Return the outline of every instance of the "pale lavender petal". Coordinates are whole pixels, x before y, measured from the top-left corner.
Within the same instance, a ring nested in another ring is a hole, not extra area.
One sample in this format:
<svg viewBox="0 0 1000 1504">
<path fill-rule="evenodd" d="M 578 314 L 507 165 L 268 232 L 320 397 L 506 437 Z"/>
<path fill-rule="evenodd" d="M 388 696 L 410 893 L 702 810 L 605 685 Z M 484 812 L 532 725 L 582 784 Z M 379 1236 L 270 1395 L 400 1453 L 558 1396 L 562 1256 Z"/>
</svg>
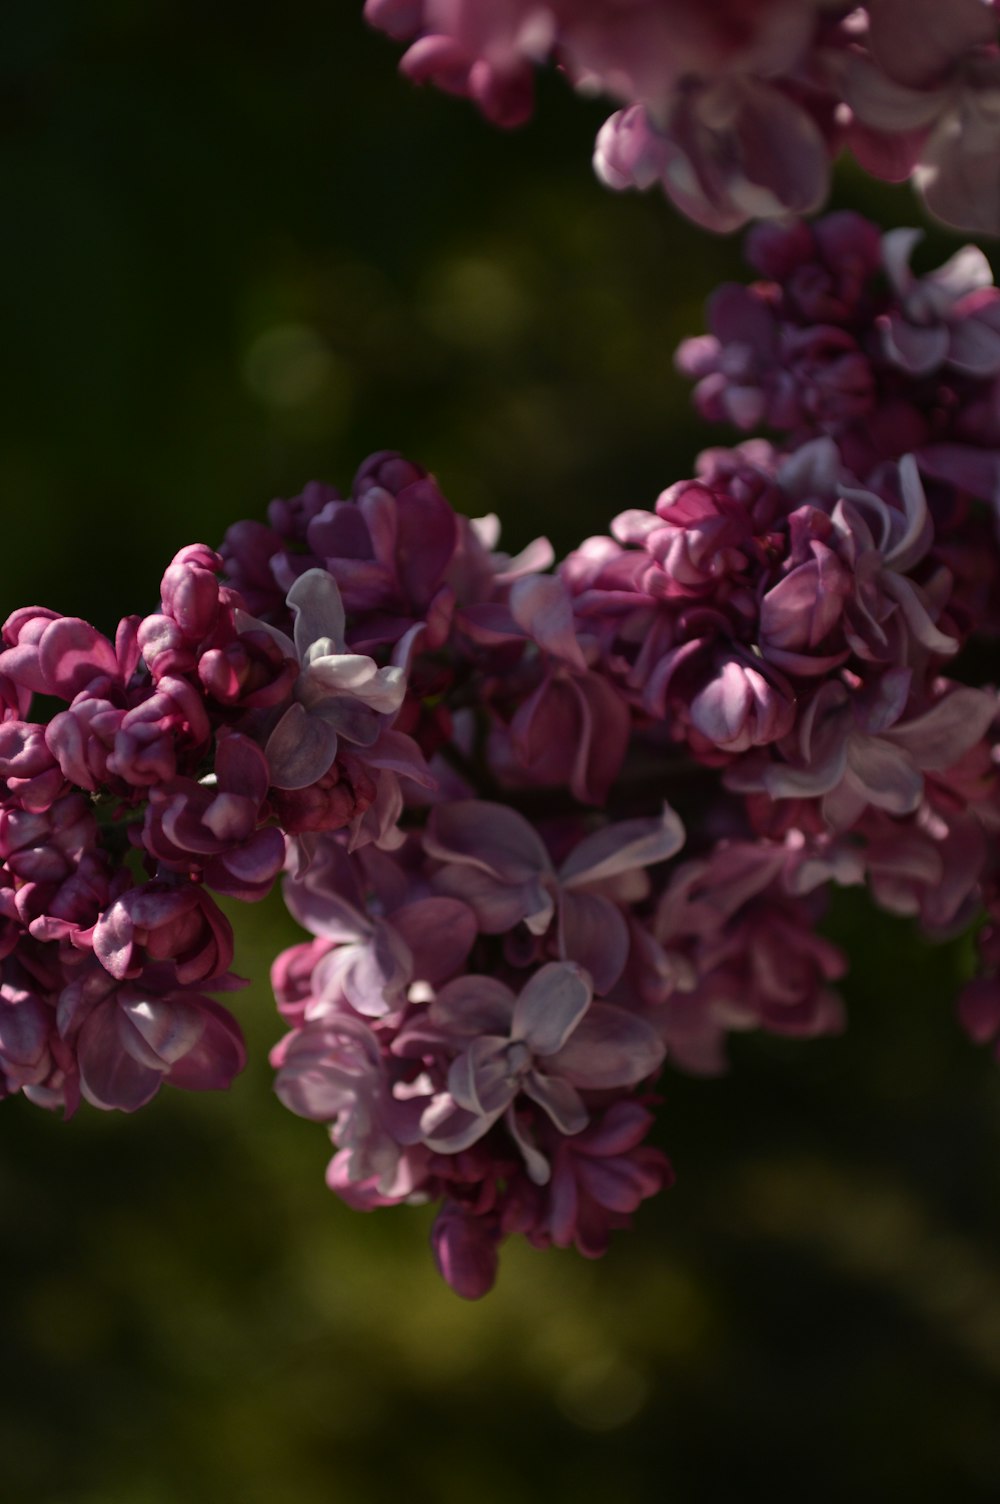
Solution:
<svg viewBox="0 0 1000 1504">
<path fill-rule="evenodd" d="M 684 828 L 678 816 L 666 802 L 659 818 L 638 819 L 616 822 L 587 837 L 577 845 L 558 873 L 560 882 L 566 889 L 575 889 L 668 859 L 683 847 L 685 835 Z"/>
<path fill-rule="evenodd" d="M 458 1107 L 446 1093 L 427 1109 L 421 1119 L 422 1142 L 435 1153 L 458 1154 L 486 1135 L 502 1113 L 484 1115 Z"/>
<path fill-rule="evenodd" d="M 367 939 L 371 931 L 371 923 L 366 914 L 346 897 L 328 887 L 324 888 L 286 878 L 284 885 L 285 904 L 296 921 L 313 936 L 340 943 Z"/>
<path fill-rule="evenodd" d="M 995 694 L 971 688 L 959 687 L 946 694 L 929 710 L 920 716 L 890 728 L 884 735 L 886 739 L 907 750 L 921 768 L 933 771 L 942 771 L 952 767 L 967 750 L 984 735 L 996 716 L 998 707 Z"/>
<path fill-rule="evenodd" d="M 523 921 L 534 934 L 543 934 L 549 929 L 554 911 L 554 902 L 551 892 L 537 880 L 518 883 L 505 883 L 484 871 L 457 862 L 448 864 L 435 873 L 432 880 L 436 890 L 468 905 L 475 914 L 479 929 L 485 934 L 504 934 Z"/>
<path fill-rule="evenodd" d="M 936 627 L 926 607 L 921 589 L 905 576 L 887 571 L 883 576 L 882 583 L 886 593 L 897 601 L 910 631 L 915 639 L 930 652 L 949 656 L 957 652 L 960 645 L 957 639 L 946 634 Z"/>
<path fill-rule="evenodd" d="M 329 770 L 336 756 L 338 741 L 336 732 L 320 718 L 309 715 L 302 705 L 295 703 L 288 708 L 272 732 L 264 749 L 270 772 L 270 783 L 277 788 L 292 790 L 306 788 L 316 782 Z"/>
<path fill-rule="evenodd" d="M 82 1094 L 93 1105 L 106 1110 L 134 1111 L 149 1102 L 163 1083 L 162 1071 L 139 1062 L 125 1050 L 120 1037 L 116 1004 L 113 998 L 97 1005 L 81 1028 L 77 1049 Z"/>
<path fill-rule="evenodd" d="M 948 360 L 948 364 L 953 368 L 971 376 L 988 377 L 1000 373 L 1000 329 L 994 327 L 983 318 L 969 317 L 955 324 L 952 329 Z"/>
<path fill-rule="evenodd" d="M 344 695 L 337 695 L 318 699 L 309 711 L 311 718 L 324 725 L 330 733 L 355 745 L 367 748 L 374 746 L 380 737 L 382 723 L 376 711 L 361 700 Z"/>
<path fill-rule="evenodd" d="M 581 1089 L 592 1090 L 632 1086 L 654 1073 L 663 1061 L 665 1048 L 650 1024 L 641 1018 L 609 1004 L 595 1003 L 560 1050 L 547 1061 L 547 1068 Z"/>
<path fill-rule="evenodd" d="M 518 1087 L 510 1072 L 507 1056 L 509 1041 L 504 1038 L 485 1035 L 474 1040 L 451 1064 L 448 1075 L 448 1091 L 458 1106 L 494 1120 L 504 1111 L 516 1094 Z"/>
<path fill-rule="evenodd" d="M 589 1007 L 592 996 L 591 979 L 581 968 L 571 963 L 555 962 L 541 967 L 523 989 L 515 1005 L 511 1026 L 511 1039 L 525 1041 L 534 1053 L 542 1056 L 553 1055 L 577 1026 Z"/>
<path fill-rule="evenodd" d="M 378 669 L 371 658 L 356 654 L 323 654 L 312 658 L 300 681 L 299 694 L 305 704 L 310 707 L 318 705 L 326 696 L 355 695 L 374 710 L 389 715 L 399 709 L 406 692 L 406 676 L 404 670 L 396 665 Z"/>
<path fill-rule="evenodd" d="M 189 1052 L 199 1040 L 205 1028 L 205 1015 L 186 999 L 145 998 L 118 1004 L 121 1017 L 129 1026 L 120 1030 L 123 1045 L 137 1061 L 154 1069 L 163 1070 Z"/>
<path fill-rule="evenodd" d="M 523 1093 L 541 1106 L 560 1132 L 569 1136 L 580 1132 L 587 1125 L 589 1115 L 576 1088 L 563 1079 L 533 1071 L 525 1077 L 522 1087 Z"/>
<path fill-rule="evenodd" d="M 930 211 L 946 223 L 976 232 L 994 235 L 1000 232 L 1000 119 L 993 118 L 992 108 L 981 122 L 966 115 L 948 114 L 935 131 L 914 174 L 914 179 Z"/>
<path fill-rule="evenodd" d="M 924 239 L 924 231 L 915 227 L 897 227 L 886 232 L 881 241 L 881 257 L 885 271 L 896 295 L 904 296 L 914 284 L 916 279 L 910 267 L 910 261 L 916 246 Z"/>
<path fill-rule="evenodd" d="M 457 972 L 467 959 L 477 935 L 476 917 L 468 904 L 455 899 L 443 897 L 430 897 L 414 901 L 394 911 L 391 917 L 392 928 L 403 938 L 412 953 L 413 978 L 437 987 Z"/>
<path fill-rule="evenodd" d="M 308 570 L 296 579 L 286 597 L 286 602 L 294 614 L 294 640 L 300 662 L 305 662 L 310 646 L 326 638 L 334 643 L 338 651 L 342 651 L 344 643 L 345 615 L 340 590 L 333 576 L 327 570 L 315 568 Z"/>
<path fill-rule="evenodd" d="M 424 848 L 429 855 L 443 861 L 470 864 L 507 883 L 520 883 L 551 872 L 551 863 L 543 842 L 524 817 L 507 806 L 475 800 L 461 800 L 435 806 L 432 810 L 424 836 Z"/>
<path fill-rule="evenodd" d="M 508 1034 L 516 1000 L 510 989 L 493 977 L 478 975 L 467 975 L 457 978 L 443 987 L 429 1006 L 428 1017 L 434 1026 L 461 1037 L 474 1037 L 481 1034 Z"/>
<path fill-rule="evenodd" d="M 851 779 L 871 802 L 898 815 L 909 813 L 918 807 L 923 791 L 923 777 L 905 752 L 889 743 L 888 739 L 854 734 L 848 742 L 848 771 Z"/>
<path fill-rule="evenodd" d="M 948 356 L 951 342 L 950 332 L 944 325 L 920 326 L 913 323 L 901 312 L 893 310 L 886 318 L 881 328 L 884 353 L 888 359 L 912 376 L 925 376 L 941 368 Z"/>
<path fill-rule="evenodd" d="M 627 924 L 619 909 L 607 899 L 596 894 L 563 892 L 559 905 L 559 939 L 560 955 L 589 972 L 595 993 L 604 994 L 610 991 L 622 974 L 629 955 L 629 936 Z"/>
<path fill-rule="evenodd" d="M 930 273 L 924 280 L 924 286 L 943 293 L 942 301 L 947 310 L 957 300 L 974 291 L 993 287 L 994 283 L 992 268 L 986 255 L 979 247 L 969 244 L 959 249 L 941 266 Z M 981 0 L 974 0 L 975 5 L 981 4 Z"/>
<path fill-rule="evenodd" d="M 375 918 L 368 943 L 352 947 L 352 964 L 343 971 L 342 984 L 346 1000 L 362 1015 L 376 1017 L 392 1011 L 401 1003 L 403 990 L 413 978 L 413 959 L 408 947 L 389 921 Z"/>
<path fill-rule="evenodd" d="M 587 667 L 575 630 L 571 598 L 563 580 L 557 576 L 534 575 L 518 579 L 511 588 L 510 599 L 511 612 L 518 625 L 546 651 L 582 673 Z"/>
</svg>

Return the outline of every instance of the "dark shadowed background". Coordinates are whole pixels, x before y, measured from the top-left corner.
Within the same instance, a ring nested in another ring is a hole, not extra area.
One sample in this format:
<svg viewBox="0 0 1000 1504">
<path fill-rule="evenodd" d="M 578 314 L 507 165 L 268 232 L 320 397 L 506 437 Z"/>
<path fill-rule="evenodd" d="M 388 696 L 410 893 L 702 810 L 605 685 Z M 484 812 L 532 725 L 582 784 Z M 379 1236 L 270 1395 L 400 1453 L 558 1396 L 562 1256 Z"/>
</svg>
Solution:
<svg viewBox="0 0 1000 1504">
<path fill-rule="evenodd" d="M 324 1131 L 288 1115 L 272 1096 L 265 1052 L 281 1033 L 266 982 L 270 958 L 297 936 L 278 899 L 237 916 L 238 966 L 255 984 L 238 1001 L 254 1063 L 225 1097 L 165 1093 L 133 1120 L 85 1109 L 68 1125 L 17 1100 L 0 1108 L 1 1500 L 19 1504 L 341 1504 L 650 1500 L 995 1500 L 1000 1494 L 1000 1072 L 958 1035 L 950 1000 L 969 960 L 962 942 L 933 951 L 851 898 L 833 914 L 830 930 L 856 953 L 848 1036 L 816 1044 L 741 1038 L 724 1082 L 665 1077 L 661 1140 L 679 1171 L 677 1189 L 643 1210 L 603 1263 L 509 1247 L 497 1292 L 469 1307 L 439 1283 L 426 1249 L 426 1210 L 352 1214 L 323 1188 Z M 488 128 L 467 105 L 401 83 L 392 44 L 365 30 L 353 0 L 198 5 L 192 0 L 9 0 L 0 46 L 0 459 L 2 611 L 42 603 L 111 628 L 120 614 L 154 608 L 160 573 L 181 544 L 219 541 L 227 525 L 317 477 L 343 485 L 369 450 L 396 446 L 431 467 L 461 511 L 497 511 L 513 547 L 544 530 L 564 549 L 691 470 L 696 449 L 721 437 L 696 423 L 671 356 L 716 281 L 742 275 L 738 247 L 687 227 L 660 197 L 612 197 L 591 178 L 589 145 L 606 109 L 544 79 L 535 123 L 510 137 Z M 838 197 L 894 225 L 915 219 L 911 195 L 844 177 Z M 955 244 L 936 233 L 929 256 Z"/>
</svg>

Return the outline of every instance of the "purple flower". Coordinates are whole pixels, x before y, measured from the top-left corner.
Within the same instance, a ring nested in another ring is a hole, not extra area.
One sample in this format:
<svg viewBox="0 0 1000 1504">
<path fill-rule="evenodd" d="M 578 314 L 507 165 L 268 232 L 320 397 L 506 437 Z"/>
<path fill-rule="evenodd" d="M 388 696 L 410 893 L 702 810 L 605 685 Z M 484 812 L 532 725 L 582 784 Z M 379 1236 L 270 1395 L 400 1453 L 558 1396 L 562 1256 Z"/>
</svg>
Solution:
<svg viewBox="0 0 1000 1504">
<path fill-rule="evenodd" d="M 424 836 L 424 850 L 442 865 L 432 878 L 435 887 L 469 904 L 483 933 L 501 935 L 522 922 L 533 935 L 546 936 L 556 920 L 554 939 L 557 956 L 587 969 L 599 994 L 612 990 L 628 957 L 628 931 L 620 906 L 640 900 L 649 889 L 646 869 L 676 854 L 685 838 L 681 822 L 667 804 L 660 819 L 637 819 L 606 826 L 577 843 L 557 871 L 539 835 L 519 813 L 509 807 L 478 801 L 457 801 L 434 806 Z"/>
<path fill-rule="evenodd" d="M 395 1095 L 388 1067 L 375 1034 L 366 1023 L 345 1011 L 313 1022 L 285 1037 L 272 1053 L 272 1062 L 278 1070 L 274 1088 L 283 1104 L 298 1115 L 331 1124 L 331 1137 L 341 1152 L 338 1168 L 349 1185 L 373 1181 L 379 1196 L 391 1201 L 407 1196 L 412 1188 L 404 1146 L 418 1142 L 420 1115 L 425 1097 Z"/>
<path fill-rule="evenodd" d="M 731 785 L 746 791 L 762 789 L 773 799 L 822 797 L 824 817 L 834 829 L 848 829 L 870 805 L 899 817 L 917 810 L 924 792 L 924 773 L 947 771 L 980 739 L 997 714 L 995 694 L 941 682 L 933 701 L 924 708 L 907 712 L 908 671 L 892 670 L 883 676 L 876 693 L 853 693 L 843 684 L 829 680 L 817 693 L 787 749 L 786 760 L 740 766 L 726 775 Z"/>
<path fill-rule="evenodd" d="M 585 1127 L 590 1117 L 580 1092 L 632 1086 L 652 1075 L 662 1062 L 663 1048 L 646 1021 L 608 1004 L 593 1003 L 590 979 L 578 966 L 554 962 L 540 968 L 517 997 L 504 985 L 487 976 L 469 976 L 450 983 L 437 994 L 429 1009 L 430 1024 L 458 1042 L 468 1040 L 449 1067 L 447 1091 L 432 1102 L 421 1118 L 422 1141 L 438 1153 L 455 1154 L 483 1137 L 501 1116 L 524 1156 L 531 1178 L 545 1184 L 550 1172 L 547 1160 L 522 1133 L 512 1104 L 523 1094 L 542 1109 L 562 1134 L 573 1135 Z"/>
<path fill-rule="evenodd" d="M 465 1299 L 474 1300 L 485 1296 L 495 1283 L 499 1259 L 500 1226 L 498 1217 L 476 1216 L 460 1203 L 445 1202 L 435 1220 L 431 1235 L 432 1251 L 439 1273 L 453 1290 Z"/>
<path fill-rule="evenodd" d="M 269 770 L 262 751 L 244 735 L 224 732 L 219 738 L 213 774 L 202 782 L 178 778 L 152 787 L 142 832 L 144 848 L 167 868 L 188 874 L 195 872 L 214 890 L 248 902 L 265 896 L 285 861 L 284 835 L 274 827 L 259 828 L 269 783 Z"/>
<path fill-rule="evenodd" d="M 595 157 L 596 174 L 609 186 L 646 188 L 656 181 L 685 216 L 707 229 L 726 233 L 754 218 L 813 212 L 825 198 L 829 187 L 830 149 L 820 125 L 792 93 L 762 78 L 725 76 L 677 91 L 659 126 L 639 104 L 610 118 L 598 136 Z"/>
<path fill-rule="evenodd" d="M 551 1241 L 557 1248 L 575 1246 L 584 1257 L 595 1259 L 605 1255 L 612 1230 L 629 1227 L 634 1213 L 644 1201 L 673 1184 L 673 1171 L 665 1154 L 643 1142 L 653 1122 L 652 1114 L 635 1100 L 622 1099 L 615 1102 L 576 1136 L 560 1139 L 553 1152 L 551 1181 L 536 1197 L 541 1204 L 525 1225 L 518 1227 L 534 1242 Z M 503 1221 L 505 1229 L 514 1230 L 520 1220 L 508 1210 Z"/>
<path fill-rule="evenodd" d="M 331 500 L 310 522 L 307 534 L 309 547 L 337 582 L 346 612 L 356 624 L 348 635 L 354 646 L 370 650 L 382 644 L 394 644 L 418 623 L 425 625 L 424 641 L 429 649 L 439 648 L 449 629 L 455 598 L 448 577 L 466 522 L 454 512 L 431 477 L 413 470 L 396 456 L 373 456 L 355 481 L 355 501 Z"/>
<path fill-rule="evenodd" d="M 371 658 L 347 652 L 344 640 L 345 617 L 339 590 L 332 576 L 322 569 L 311 569 L 295 581 L 286 598 L 295 618 L 294 643 L 275 629 L 239 613 L 236 621 L 241 632 L 257 629 L 269 630 L 287 657 L 300 663 L 293 701 L 270 733 L 265 749 L 272 785 L 282 789 L 304 789 L 317 782 L 331 768 L 341 739 L 368 748 L 376 742 L 382 728 L 398 710 L 405 692 L 405 677 L 401 668 L 378 668 Z"/>
<path fill-rule="evenodd" d="M 876 226 L 854 214 L 840 212 L 811 225 L 759 226 L 747 237 L 747 260 L 769 280 L 744 287 L 729 283 L 716 291 L 707 304 L 710 333 L 683 342 L 678 352 L 678 366 L 698 381 L 694 399 L 703 416 L 749 430 L 763 423 L 788 435 L 793 446 L 818 433 L 835 437 L 846 465 L 863 479 L 878 482 L 878 465 L 913 451 L 924 474 L 992 502 L 997 491 L 1000 436 L 994 392 L 1000 369 L 1000 296 L 985 257 L 976 247 L 966 246 L 941 267 L 919 278 L 908 265 L 920 231 L 899 229 L 880 237 Z"/>
<path fill-rule="evenodd" d="M 194 884 L 154 881 L 123 893 L 102 915 L 94 929 L 93 951 L 111 977 L 121 981 L 138 979 L 161 990 L 192 984 L 203 985 L 226 974 L 233 959 L 232 930 L 227 920 L 208 895 Z"/>
<path fill-rule="evenodd" d="M 716 1074 L 725 1068 L 723 1043 L 727 1032 L 758 1029 L 806 1038 L 840 1030 L 843 1006 L 828 984 L 846 971 L 846 960 L 841 951 L 814 931 L 820 907 L 807 895 L 825 881 L 858 882 L 863 871 L 855 853 L 819 848 L 811 851 L 802 838 L 789 844 L 721 842 L 707 858 L 679 867 L 659 902 L 645 946 L 635 945 L 633 955 L 642 972 L 636 979 L 664 1039 L 671 1059 L 682 1068 L 698 1074 Z"/>
<path fill-rule="evenodd" d="M 65 989 L 59 1000 L 60 1029 L 75 1045 L 82 1095 L 96 1107 L 131 1112 L 148 1103 L 164 1083 L 188 1090 L 226 1090 L 245 1063 L 243 1039 L 236 1021 L 217 1002 L 193 990 L 178 989 L 161 996 L 130 982 L 120 987 L 106 972 L 97 967 Z"/>
<path fill-rule="evenodd" d="M 285 899 L 291 913 L 310 933 L 332 944 L 317 961 L 311 978 L 312 999 L 305 1018 L 321 1017 L 345 1001 L 362 1016 L 377 1017 L 401 1011 L 413 982 L 438 987 L 462 969 L 478 933 L 473 909 L 464 901 L 431 893 L 425 882 L 413 882 L 388 854 L 367 852 L 350 859 L 344 848 L 326 839 L 301 879 L 286 879 Z"/>
</svg>

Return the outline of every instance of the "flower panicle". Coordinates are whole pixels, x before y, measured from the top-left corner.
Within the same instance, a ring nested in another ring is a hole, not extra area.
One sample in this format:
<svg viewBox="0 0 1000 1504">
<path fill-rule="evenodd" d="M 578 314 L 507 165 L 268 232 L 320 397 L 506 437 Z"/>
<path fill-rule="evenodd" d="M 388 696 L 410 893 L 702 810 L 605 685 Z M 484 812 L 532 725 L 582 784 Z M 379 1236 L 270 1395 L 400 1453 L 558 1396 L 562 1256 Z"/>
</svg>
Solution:
<svg viewBox="0 0 1000 1504">
<path fill-rule="evenodd" d="M 0 1056 L 4 1092 L 71 1113 L 80 1101 L 131 1112 L 168 1084 L 191 1090 L 227 1087 L 245 1062 L 240 1027 L 215 995 L 236 989 L 232 931 L 216 900 L 258 901 L 282 872 L 285 905 L 309 938 L 277 957 L 271 979 L 287 1032 L 272 1052 L 279 1100 L 332 1135 L 329 1188 L 356 1209 L 435 1201 L 434 1260 L 461 1296 L 485 1294 L 508 1236 L 599 1257 L 645 1201 L 673 1181 L 669 1160 L 649 1142 L 665 1068 L 718 1074 L 734 1031 L 814 1039 L 842 1029 L 845 956 L 819 928 L 830 888 L 865 883 L 877 904 L 943 936 L 997 909 L 997 693 L 952 672 L 991 618 L 973 610 L 956 556 L 957 514 L 986 504 L 929 476 L 922 450 L 889 456 L 858 476 L 843 427 L 704 454 L 693 478 L 668 486 L 651 509 L 629 508 L 557 565 L 544 539 L 512 557 L 500 551 L 497 520 L 461 517 L 426 471 L 389 452 L 367 460 L 347 497 L 319 483 L 269 508 L 268 524 L 236 524 L 220 549 L 183 548 L 165 572 L 158 612 L 122 621 L 113 642 L 88 624 L 38 607 L 13 612 L 3 629 L 0 678 Z M 979 938 L 984 973 L 961 998 L 961 1018 L 976 1039 L 995 1034 L 997 962 L 988 927 Z M 811 296 L 884 317 L 868 293 L 864 234 L 852 280 L 802 279 Z M 771 257 L 800 255 L 803 235 L 792 228 L 769 241 Z M 976 574 L 987 593 L 997 566 L 993 541 Z M 46 724 L 30 719 L 38 694 L 60 705 Z"/>
</svg>

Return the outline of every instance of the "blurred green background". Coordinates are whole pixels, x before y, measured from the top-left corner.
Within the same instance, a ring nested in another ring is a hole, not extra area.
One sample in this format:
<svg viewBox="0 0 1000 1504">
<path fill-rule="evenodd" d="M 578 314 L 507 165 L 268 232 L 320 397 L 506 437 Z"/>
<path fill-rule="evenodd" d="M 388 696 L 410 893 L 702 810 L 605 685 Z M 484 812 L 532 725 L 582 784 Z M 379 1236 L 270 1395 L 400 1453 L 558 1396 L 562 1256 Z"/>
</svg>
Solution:
<svg viewBox="0 0 1000 1504">
<path fill-rule="evenodd" d="M 856 955 L 849 1035 L 814 1045 L 741 1038 L 727 1082 L 666 1078 L 661 1135 L 680 1180 L 599 1263 L 510 1246 L 497 1292 L 469 1307 L 440 1285 L 426 1251 L 427 1211 L 352 1214 L 325 1192 L 323 1130 L 290 1117 L 271 1095 L 266 1053 L 280 1032 L 265 980 L 271 957 L 296 936 L 277 899 L 238 918 L 238 964 L 256 983 L 236 1004 L 253 1044 L 253 1065 L 226 1098 L 165 1093 L 133 1121 L 85 1110 L 69 1126 L 16 1100 L 2 1107 L 0 1500 L 14 1504 L 344 1504 L 648 1500 L 995 1500 L 1000 1494 L 1000 1074 L 959 1037 L 949 1002 L 969 960 L 962 942 L 933 952 L 850 897 L 830 925 Z M 716 281 L 741 275 L 738 244 L 692 231 L 657 197 L 609 196 L 591 179 L 590 142 L 605 109 L 543 79 L 536 122 L 511 137 L 488 129 L 467 106 L 399 82 L 393 45 L 366 30 L 349 0 L 196 4 L 191 0 L 7 0 L 0 63 L 0 294 L 4 307 L 0 376 L 3 611 L 37 601 L 111 627 L 121 612 L 150 609 L 170 555 L 318 476 L 344 485 L 369 450 L 397 446 L 432 467 L 459 509 L 498 512 L 514 547 L 543 530 L 564 548 L 690 470 L 697 447 L 720 439 L 695 422 L 671 356 Z M 892 223 L 914 221 L 912 198 L 845 177 L 838 197 Z"/>
</svg>

